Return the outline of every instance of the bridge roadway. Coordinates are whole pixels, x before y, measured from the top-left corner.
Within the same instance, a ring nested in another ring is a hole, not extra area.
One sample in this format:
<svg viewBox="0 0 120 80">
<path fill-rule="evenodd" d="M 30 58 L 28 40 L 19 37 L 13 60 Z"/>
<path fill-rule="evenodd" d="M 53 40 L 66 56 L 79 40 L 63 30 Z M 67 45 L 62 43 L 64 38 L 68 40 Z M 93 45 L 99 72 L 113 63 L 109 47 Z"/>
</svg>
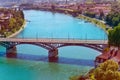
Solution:
<svg viewBox="0 0 120 80">
<path fill-rule="evenodd" d="M 0 42 L 19 42 L 30 43 L 34 43 L 38 42 L 39 43 L 45 43 L 58 44 L 97 44 L 95 45 L 100 44 L 106 44 L 109 42 L 106 40 L 87 40 L 73 39 L 68 39 L 60 38 L 62 39 L 57 38 L 59 39 L 51 38 L 44 38 L 34 39 L 20 38 L 0 38 Z"/>
</svg>

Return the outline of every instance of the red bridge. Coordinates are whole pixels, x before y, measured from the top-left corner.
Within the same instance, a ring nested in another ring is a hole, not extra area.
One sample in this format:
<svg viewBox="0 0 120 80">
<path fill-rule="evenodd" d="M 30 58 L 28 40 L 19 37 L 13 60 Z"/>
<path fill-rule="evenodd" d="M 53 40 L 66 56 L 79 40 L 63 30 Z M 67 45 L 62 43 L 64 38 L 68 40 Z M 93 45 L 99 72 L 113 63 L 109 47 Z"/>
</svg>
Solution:
<svg viewBox="0 0 120 80">
<path fill-rule="evenodd" d="M 103 51 L 103 50 L 107 45 L 108 41 L 106 40 L 86 40 L 70 39 L 56 39 L 46 38 L 42 39 L 44 38 L 36 39 L 30 39 L 14 38 L 0 38 L 0 45 L 5 47 L 6 49 L 6 51 L 7 55 L 12 56 L 14 55 L 12 54 L 16 54 L 16 45 L 26 44 L 30 44 L 39 46 L 44 48 L 48 50 L 48 55 L 49 59 L 53 58 L 57 58 L 58 56 L 58 48 L 66 46 L 83 46 L 91 48 L 99 51 Z"/>
</svg>

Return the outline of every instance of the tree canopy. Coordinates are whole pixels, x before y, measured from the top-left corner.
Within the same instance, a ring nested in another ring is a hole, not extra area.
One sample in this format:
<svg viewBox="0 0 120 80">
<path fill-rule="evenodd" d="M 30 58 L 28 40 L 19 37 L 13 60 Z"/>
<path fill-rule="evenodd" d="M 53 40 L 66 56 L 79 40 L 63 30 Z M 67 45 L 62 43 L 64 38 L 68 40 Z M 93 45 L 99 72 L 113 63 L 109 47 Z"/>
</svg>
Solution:
<svg viewBox="0 0 120 80">
<path fill-rule="evenodd" d="M 117 12 L 117 13 L 112 12 L 110 13 L 106 16 L 106 20 L 107 24 L 113 26 L 117 26 L 120 22 L 120 13 Z"/>
<path fill-rule="evenodd" d="M 88 11 L 84 14 L 87 16 L 93 18 L 95 17 L 95 13 L 93 12 L 88 12 Z"/>
<path fill-rule="evenodd" d="M 118 26 L 111 30 L 109 30 L 108 37 L 108 43 L 111 47 L 112 46 L 120 47 L 120 23 Z"/>
<path fill-rule="evenodd" d="M 97 80 L 119 80 L 120 78 L 120 72 L 118 72 L 118 67 L 119 69 L 118 63 L 115 62 L 111 60 L 109 60 L 105 62 L 100 64 L 95 70 L 94 70 L 92 75 L 94 75 L 94 79 Z"/>
<path fill-rule="evenodd" d="M 0 14 L 1 13 L 5 15 L 2 17 L 9 18 L 3 21 L 1 19 L 0 24 L 0 36 L 2 37 L 6 37 L 10 35 L 20 29 L 24 22 L 24 16 L 23 11 L 20 10 L 8 9 L 1 8 L 0 10 Z"/>
<path fill-rule="evenodd" d="M 120 22 L 120 3 L 115 3 L 117 2 L 113 3 L 111 7 L 111 11 L 106 17 L 106 21 L 108 25 L 113 26 L 113 27 L 118 26 L 118 25 Z"/>
<path fill-rule="evenodd" d="M 109 60 L 105 62 L 100 64 L 96 69 L 91 70 L 91 73 L 90 71 L 88 75 L 84 77 L 80 76 L 74 76 L 69 79 L 72 80 L 87 80 L 85 79 L 92 80 L 119 80 L 120 78 L 120 72 L 118 71 L 119 67 L 118 63 L 112 60 Z"/>
</svg>

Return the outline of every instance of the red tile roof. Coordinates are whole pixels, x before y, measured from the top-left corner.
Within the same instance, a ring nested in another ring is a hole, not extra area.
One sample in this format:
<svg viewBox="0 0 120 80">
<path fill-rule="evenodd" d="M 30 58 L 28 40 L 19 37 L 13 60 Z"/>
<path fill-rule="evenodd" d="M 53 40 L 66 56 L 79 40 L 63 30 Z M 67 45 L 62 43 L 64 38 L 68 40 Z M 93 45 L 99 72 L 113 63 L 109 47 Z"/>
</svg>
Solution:
<svg viewBox="0 0 120 80">
<path fill-rule="evenodd" d="M 120 62 L 120 50 L 118 50 L 117 52 L 116 50 L 116 55 L 112 58 L 111 59 L 116 61 L 119 62 Z"/>
<path fill-rule="evenodd" d="M 114 48 L 113 50 L 109 50 L 108 52 L 103 52 L 101 55 L 97 56 L 97 58 L 106 59 L 106 60 L 111 58 L 114 57 L 115 53 L 115 52 Z"/>
</svg>

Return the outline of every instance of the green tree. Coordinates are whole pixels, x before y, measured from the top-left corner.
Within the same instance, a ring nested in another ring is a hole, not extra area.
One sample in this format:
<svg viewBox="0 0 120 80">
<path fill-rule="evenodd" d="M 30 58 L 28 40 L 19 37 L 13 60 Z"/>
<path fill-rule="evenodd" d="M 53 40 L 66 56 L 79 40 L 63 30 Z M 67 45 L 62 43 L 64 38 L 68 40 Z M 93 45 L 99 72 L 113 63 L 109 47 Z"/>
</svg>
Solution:
<svg viewBox="0 0 120 80">
<path fill-rule="evenodd" d="M 12 17 L 9 21 L 9 28 L 11 29 L 15 26 L 16 20 L 13 18 Z"/>
<path fill-rule="evenodd" d="M 2 22 L 1 25 L 2 26 L 0 32 L 1 35 L 5 37 L 9 36 L 10 35 L 20 29 L 21 25 L 22 26 L 24 22 L 24 16 L 23 11 L 18 11 L 11 9 L 0 8 L 0 12 L 4 14 L 6 18 L 7 16 L 10 17 L 7 15 L 11 14 L 12 16 L 7 20 L 4 21 L 6 22 Z"/>
<path fill-rule="evenodd" d="M 90 71 L 89 74 L 88 74 L 85 76 L 84 77 L 80 76 L 76 76 L 70 77 L 70 80 L 87 80 L 85 79 L 92 80 L 119 80 L 120 78 L 120 72 L 118 71 L 119 67 L 118 63 L 117 63 L 112 60 L 109 60 L 105 62 L 100 64 L 97 68 Z"/>
<path fill-rule="evenodd" d="M 115 3 L 117 2 L 113 3 L 111 7 L 111 11 L 106 17 L 106 21 L 108 25 L 113 26 L 118 26 L 118 25 L 120 22 L 120 3 Z"/>
<path fill-rule="evenodd" d="M 88 11 L 84 14 L 87 16 L 93 18 L 95 17 L 95 13 L 93 12 L 88 12 Z"/>
<path fill-rule="evenodd" d="M 120 47 L 120 25 L 118 25 L 118 26 L 113 29 L 114 30 L 109 30 L 108 37 L 108 43 L 111 47 L 112 46 Z"/>
<path fill-rule="evenodd" d="M 120 72 L 118 70 L 119 66 L 118 63 L 117 63 L 112 60 L 109 60 L 101 64 L 96 68 L 92 74 L 93 74 L 95 79 L 98 80 L 119 80 L 120 78 Z"/>
<path fill-rule="evenodd" d="M 117 15 L 117 17 L 113 17 L 112 20 L 112 24 L 113 26 L 117 26 L 118 25 L 120 20 L 118 19 L 120 19 Z"/>
</svg>

